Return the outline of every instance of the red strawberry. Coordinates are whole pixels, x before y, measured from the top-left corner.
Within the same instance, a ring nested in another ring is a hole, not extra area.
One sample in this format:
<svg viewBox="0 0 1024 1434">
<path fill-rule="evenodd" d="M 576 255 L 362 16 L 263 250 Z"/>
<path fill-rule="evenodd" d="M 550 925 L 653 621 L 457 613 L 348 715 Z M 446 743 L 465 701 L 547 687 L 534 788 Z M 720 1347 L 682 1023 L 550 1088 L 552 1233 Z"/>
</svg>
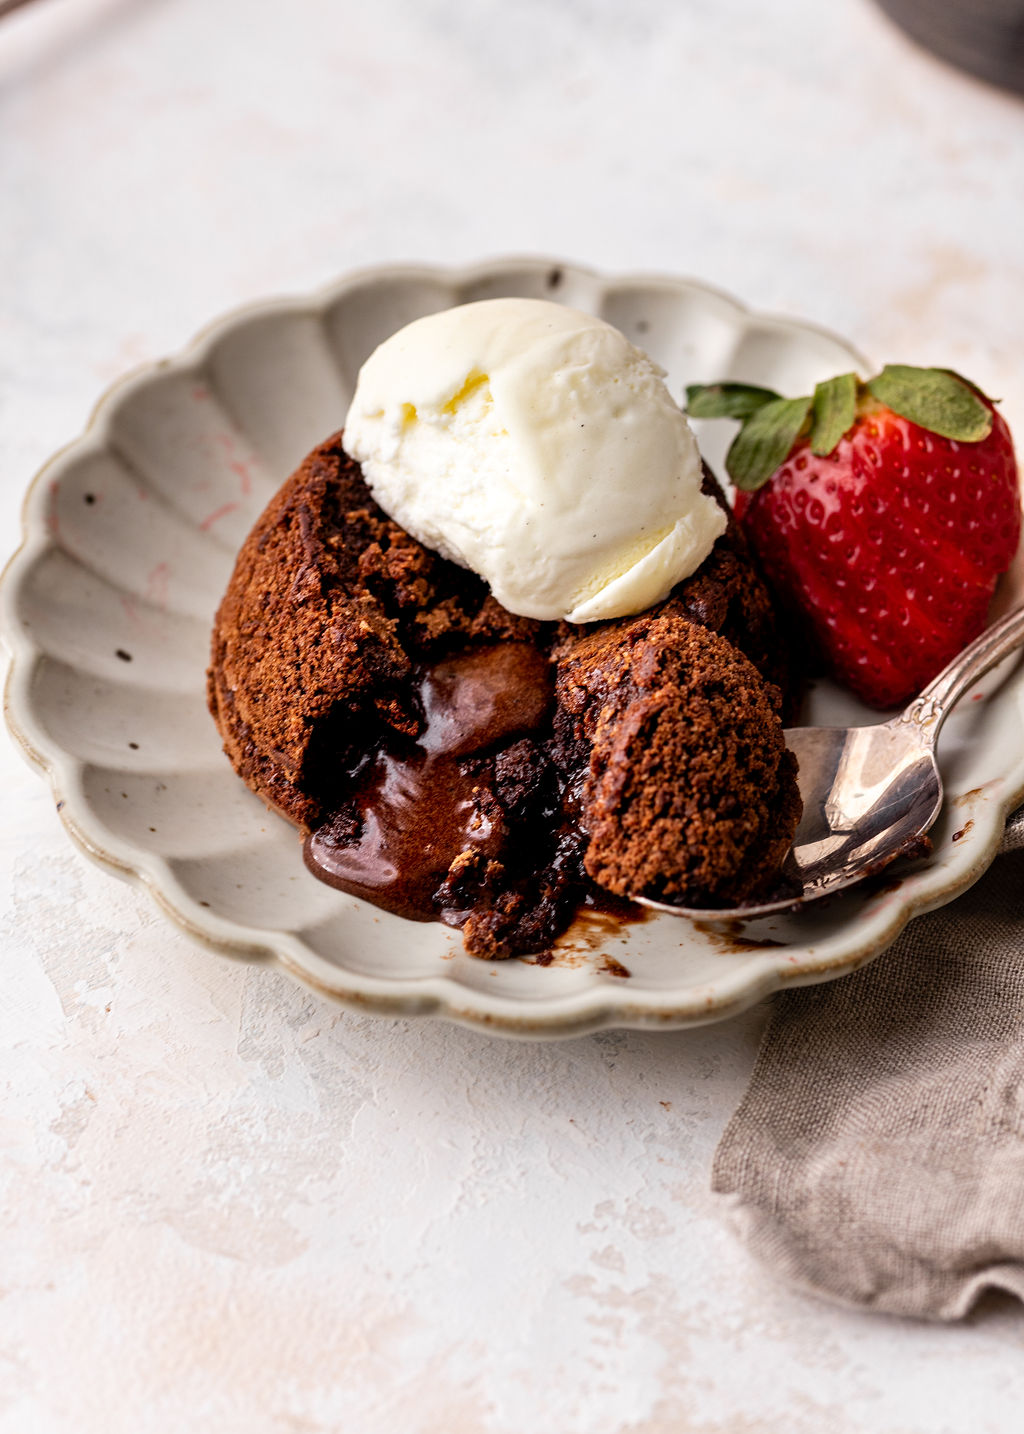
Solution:
<svg viewBox="0 0 1024 1434">
<path fill-rule="evenodd" d="M 687 389 L 691 417 L 740 417 L 744 422 L 725 463 L 739 491 L 735 509 L 779 595 L 802 614 L 833 675 L 870 704 L 883 709 L 899 705 L 916 693 L 984 628 L 996 581 L 1015 555 L 1021 528 L 1020 486 L 1009 430 L 989 399 L 950 371 L 891 366 L 864 385 L 852 373 L 819 385 L 813 398 L 784 399 L 766 390 L 727 384 Z"/>
</svg>

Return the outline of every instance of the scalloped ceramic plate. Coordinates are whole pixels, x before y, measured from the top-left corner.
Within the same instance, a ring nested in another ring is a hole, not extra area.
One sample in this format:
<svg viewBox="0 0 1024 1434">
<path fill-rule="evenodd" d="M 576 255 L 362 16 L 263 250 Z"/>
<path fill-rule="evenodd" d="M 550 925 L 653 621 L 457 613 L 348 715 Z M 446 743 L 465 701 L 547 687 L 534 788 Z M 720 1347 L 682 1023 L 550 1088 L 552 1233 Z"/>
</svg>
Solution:
<svg viewBox="0 0 1024 1434">
<path fill-rule="evenodd" d="M 3 625 L 13 656 L 7 695 L 8 722 L 30 758 L 49 775 L 67 830 L 90 856 L 144 885 L 186 932 L 224 954 L 276 960 L 301 980 L 349 1005 L 390 1014 L 434 1014 L 512 1034 L 553 1037 L 612 1025 L 673 1027 L 713 1020 L 737 1012 L 785 983 L 811 983 L 844 974 L 883 950 L 912 915 L 947 902 L 979 876 L 996 852 L 1006 814 L 1024 792 L 1024 668 L 991 677 L 984 702 L 966 700 L 945 728 L 941 755 L 948 796 L 931 860 L 881 889 L 859 891 L 791 917 L 752 922 L 738 936 L 666 916 L 623 927 L 578 923 L 559 944 L 549 966 L 524 959 L 492 964 L 465 956 L 459 935 L 438 924 L 408 923 L 317 882 L 303 867 L 298 834 L 247 791 L 228 765 L 205 707 L 204 677 L 210 622 L 241 541 L 273 491 L 311 447 L 342 423 L 359 365 L 378 342 L 413 317 L 471 299 L 508 294 L 547 296 L 604 315 L 664 366 L 676 395 L 690 381 L 733 378 L 804 393 L 820 378 L 864 362 L 845 342 L 811 326 L 756 314 L 697 282 L 651 277 L 607 279 L 569 264 L 532 260 L 495 263 L 461 271 L 404 267 L 362 272 L 309 299 L 274 302 L 230 315 L 208 330 L 185 354 L 130 377 L 103 398 L 85 434 L 46 465 L 26 499 L 24 544 L 9 566 L 3 589 Z M 875 720 L 825 685 L 811 696 L 809 721 Z M 727 436 L 717 424 L 701 434 L 703 450 L 718 469 Z"/>
</svg>

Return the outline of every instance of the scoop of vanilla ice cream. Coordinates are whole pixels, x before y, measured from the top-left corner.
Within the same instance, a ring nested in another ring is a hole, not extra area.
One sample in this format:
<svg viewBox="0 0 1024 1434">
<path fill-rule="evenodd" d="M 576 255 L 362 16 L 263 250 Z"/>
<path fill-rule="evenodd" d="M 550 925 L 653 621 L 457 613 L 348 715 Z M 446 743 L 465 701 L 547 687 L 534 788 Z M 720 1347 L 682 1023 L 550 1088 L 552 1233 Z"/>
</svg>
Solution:
<svg viewBox="0 0 1024 1434">
<path fill-rule="evenodd" d="M 382 508 L 419 541 L 484 578 L 501 605 L 520 616 L 583 623 L 633 614 L 653 605 L 700 565 L 727 524 L 718 502 L 701 492 L 701 463 L 694 434 L 663 383 L 663 372 L 614 327 L 585 313 L 540 300 L 509 298 L 472 303 L 418 319 L 386 340 L 362 366 L 342 439 Z"/>
</svg>

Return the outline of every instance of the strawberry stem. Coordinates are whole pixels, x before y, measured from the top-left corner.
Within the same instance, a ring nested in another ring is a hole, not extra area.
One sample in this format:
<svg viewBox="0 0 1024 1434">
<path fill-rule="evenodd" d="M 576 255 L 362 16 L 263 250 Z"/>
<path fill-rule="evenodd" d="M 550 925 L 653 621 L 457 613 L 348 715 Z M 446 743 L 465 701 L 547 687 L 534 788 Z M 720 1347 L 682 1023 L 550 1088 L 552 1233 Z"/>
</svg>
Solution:
<svg viewBox="0 0 1024 1434">
<path fill-rule="evenodd" d="M 762 405 L 743 425 L 729 449 L 726 458 L 726 468 L 736 488 L 750 492 L 760 488 L 787 457 L 805 424 L 811 409 L 811 397 L 791 399 L 779 398 Z"/>
<path fill-rule="evenodd" d="M 813 454 L 821 457 L 830 455 L 856 422 L 857 376 L 851 372 L 817 384 L 813 395 L 813 416 L 810 434 L 810 444 Z"/>
<path fill-rule="evenodd" d="M 970 443 L 982 441 L 992 430 L 992 413 L 988 406 L 966 382 L 949 370 L 927 369 L 904 365 L 886 365 L 880 374 L 868 381 L 867 388 L 874 398 L 901 416 L 920 427 L 947 439 Z"/>
<path fill-rule="evenodd" d="M 766 404 L 780 398 L 779 394 L 769 389 L 740 383 L 718 383 L 710 385 L 689 385 L 686 390 L 686 410 L 689 417 L 697 419 L 712 418 L 733 418 L 744 420 L 750 417 Z"/>
</svg>

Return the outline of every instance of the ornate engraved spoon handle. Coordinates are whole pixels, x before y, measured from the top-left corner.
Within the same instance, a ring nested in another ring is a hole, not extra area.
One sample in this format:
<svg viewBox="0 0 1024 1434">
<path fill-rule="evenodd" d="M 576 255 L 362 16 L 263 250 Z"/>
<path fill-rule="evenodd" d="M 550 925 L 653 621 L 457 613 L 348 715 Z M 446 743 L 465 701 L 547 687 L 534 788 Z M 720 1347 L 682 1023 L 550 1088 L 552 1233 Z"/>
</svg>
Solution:
<svg viewBox="0 0 1024 1434">
<path fill-rule="evenodd" d="M 1017 648 L 1024 644 L 1024 606 L 1003 617 L 960 653 L 908 706 L 893 722 L 893 727 L 907 723 L 918 728 L 924 740 L 933 745 L 943 722 L 951 709 L 970 687 L 995 665 Z"/>
</svg>

